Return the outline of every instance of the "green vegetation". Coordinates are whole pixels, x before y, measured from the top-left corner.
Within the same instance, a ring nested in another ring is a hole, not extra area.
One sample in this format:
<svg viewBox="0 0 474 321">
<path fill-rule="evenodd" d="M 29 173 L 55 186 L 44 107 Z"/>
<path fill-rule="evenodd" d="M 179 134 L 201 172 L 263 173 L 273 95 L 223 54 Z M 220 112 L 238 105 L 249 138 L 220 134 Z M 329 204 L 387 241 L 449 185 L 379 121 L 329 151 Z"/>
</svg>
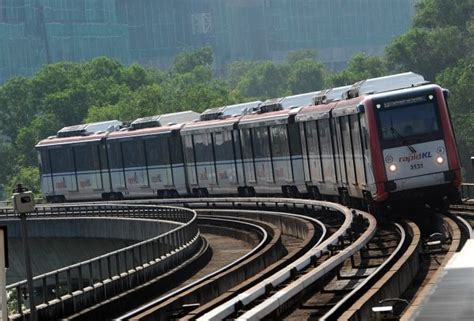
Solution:
<svg viewBox="0 0 474 321">
<path fill-rule="evenodd" d="M 360 54 L 354 57 L 345 70 L 332 74 L 318 62 L 315 51 L 304 50 L 291 53 L 284 64 L 277 64 L 268 61 L 254 62 L 237 61 L 229 65 L 224 76 L 219 78 L 212 74 L 213 54 L 209 48 L 202 48 L 180 54 L 168 71 L 148 70 L 136 64 L 125 66 L 114 59 L 100 57 L 84 63 L 58 63 L 45 66 L 31 78 L 19 77 L 12 79 L 0 87 L 0 200 L 3 188 L 7 195 L 16 182 L 20 181 L 37 193 L 39 189 L 37 161 L 34 145 L 41 139 L 53 134 L 59 129 L 68 125 L 112 119 L 128 121 L 144 116 L 191 109 L 200 112 L 207 108 L 257 99 L 265 99 L 317 90 L 325 87 L 349 84 L 359 80 L 409 70 L 423 74 L 426 78 L 450 89 L 452 94 L 450 105 L 464 166 L 471 168 L 467 160 L 474 149 L 474 118 L 472 93 L 474 89 L 474 24 L 473 20 L 474 4 L 472 0 L 447 1 L 443 0 L 422 0 L 418 4 L 413 26 L 407 33 L 396 39 L 387 47 L 385 57 L 376 57 Z"/>
</svg>

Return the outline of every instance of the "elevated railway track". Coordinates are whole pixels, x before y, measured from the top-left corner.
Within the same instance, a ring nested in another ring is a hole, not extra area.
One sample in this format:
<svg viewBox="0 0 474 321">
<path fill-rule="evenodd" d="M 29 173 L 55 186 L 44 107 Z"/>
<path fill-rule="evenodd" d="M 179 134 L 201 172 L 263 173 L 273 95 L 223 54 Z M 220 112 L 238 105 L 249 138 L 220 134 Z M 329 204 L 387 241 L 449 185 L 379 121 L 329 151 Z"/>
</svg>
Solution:
<svg viewBox="0 0 474 321">
<path fill-rule="evenodd" d="M 65 308 L 89 301 L 77 310 L 62 310 L 60 315 L 76 320 L 111 318 L 142 320 L 177 318 L 185 320 L 197 320 L 230 318 L 245 320 L 266 318 L 311 319 L 317 318 L 330 320 L 337 318 L 356 320 L 375 318 L 372 306 L 394 304 L 394 314 L 409 313 L 415 309 L 423 296 L 435 282 L 443 266 L 472 234 L 472 205 L 453 206 L 449 214 L 441 216 L 446 235 L 433 239 L 425 239 L 424 227 L 408 220 L 399 223 L 377 226 L 376 221 L 370 214 L 350 209 L 334 203 L 297 199 L 265 198 L 205 198 L 192 199 L 139 200 L 109 203 L 71 204 L 39 207 L 35 215 L 49 217 L 92 217 L 102 216 L 142 218 L 157 217 L 152 210 L 163 209 L 160 218 L 186 222 L 184 211 L 197 214 L 195 220 L 200 230 L 193 253 L 176 263 L 166 265 L 168 272 L 153 277 L 143 272 L 160 261 L 173 255 L 161 253 L 156 259 L 152 259 L 154 245 L 138 243 L 120 254 L 115 253 L 35 278 L 35 286 L 42 297 L 39 308 L 46 311 L 59 303 Z M 210 235 L 224 235 L 243 240 L 250 245 L 247 253 L 212 267 L 212 242 L 206 242 Z M 10 319 L 20 319 L 28 316 L 28 302 L 20 298 Z M 114 282 L 121 285 L 120 292 L 102 291 L 101 287 Z M 11 292 L 24 293 L 25 283 L 20 283 L 10 287 Z M 93 302 L 79 298 L 91 294 L 99 300 Z M 13 213 L 6 209 L 0 209 L 2 215 L 10 217 Z M 176 205 L 183 212 L 172 214 Z M 386 298 L 402 299 L 391 304 Z M 167 240 L 174 245 L 177 236 Z M 119 272 L 120 265 L 124 272 Z"/>
</svg>

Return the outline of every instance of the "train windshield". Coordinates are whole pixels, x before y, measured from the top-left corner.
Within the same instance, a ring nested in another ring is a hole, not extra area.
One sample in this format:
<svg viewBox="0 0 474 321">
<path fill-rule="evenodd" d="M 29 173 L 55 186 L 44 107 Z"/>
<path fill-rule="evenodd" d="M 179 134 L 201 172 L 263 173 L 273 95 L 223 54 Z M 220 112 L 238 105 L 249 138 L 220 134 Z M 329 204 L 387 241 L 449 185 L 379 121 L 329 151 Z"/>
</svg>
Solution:
<svg viewBox="0 0 474 321">
<path fill-rule="evenodd" d="M 438 110 L 434 101 L 425 101 L 420 103 L 416 103 L 393 106 L 389 103 L 381 104 L 377 104 L 378 116 L 380 127 L 381 142 L 383 148 L 390 148 L 405 145 L 415 144 L 442 138 L 442 134 Z"/>
</svg>

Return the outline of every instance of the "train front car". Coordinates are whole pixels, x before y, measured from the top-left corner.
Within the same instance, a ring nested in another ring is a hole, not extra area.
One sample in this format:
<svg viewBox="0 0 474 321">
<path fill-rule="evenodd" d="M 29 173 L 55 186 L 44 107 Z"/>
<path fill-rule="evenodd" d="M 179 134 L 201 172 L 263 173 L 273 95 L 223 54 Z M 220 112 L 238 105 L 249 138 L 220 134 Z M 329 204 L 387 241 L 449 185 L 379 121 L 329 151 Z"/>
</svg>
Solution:
<svg viewBox="0 0 474 321">
<path fill-rule="evenodd" d="M 373 196 L 374 202 L 385 207 L 398 207 L 406 205 L 423 205 L 427 204 L 435 208 L 441 208 L 459 199 L 459 188 L 461 181 L 460 165 L 453 132 L 446 101 L 447 92 L 436 85 L 425 85 L 417 87 L 370 95 L 365 100 L 366 111 L 369 125 L 373 166 L 377 188 L 376 192 Z"/>
</svg>

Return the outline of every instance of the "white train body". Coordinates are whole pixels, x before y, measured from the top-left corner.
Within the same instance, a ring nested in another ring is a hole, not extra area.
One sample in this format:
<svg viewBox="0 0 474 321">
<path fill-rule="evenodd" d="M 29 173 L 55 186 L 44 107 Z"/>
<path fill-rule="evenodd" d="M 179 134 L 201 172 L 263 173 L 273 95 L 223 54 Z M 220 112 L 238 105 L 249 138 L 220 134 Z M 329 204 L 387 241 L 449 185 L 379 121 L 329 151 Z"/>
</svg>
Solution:
<svg viewBox="0 0 474 321">
<path fill-rule="evenodd" d="M 289 196 L 307 193 L 317 198 L 351 201 L 362 201 L 367 204 L 398 204 L 409 199 L 425 199 L 434 203 L 446 198 L 455 200 L 461 179 L 459 161 L 446 102 L 446 92 L 436 85 L 419 85 L 420 76 L 410 73 L 393 76 L 371 79 L 351 86 L 270 100 L 210 109 L 197 118 L 198 114 L 189 112 L 143 118 L 133 122 L 131 128 L 106 132 L 77 134 L 77 125 L 71 136 L 55 137 L 41 141 L 37 146 L 40 155 L 41 183 L 44 196 L 51 201 L 183 196 L 281 194 Z M 307 104 L 308 96 L 317 95 L 314 104 Z M 302 101 L 306 104 L 296 107 L 291 104 Z M 233 115 L 239 110 L 242 115 Z"/>
</svg>

